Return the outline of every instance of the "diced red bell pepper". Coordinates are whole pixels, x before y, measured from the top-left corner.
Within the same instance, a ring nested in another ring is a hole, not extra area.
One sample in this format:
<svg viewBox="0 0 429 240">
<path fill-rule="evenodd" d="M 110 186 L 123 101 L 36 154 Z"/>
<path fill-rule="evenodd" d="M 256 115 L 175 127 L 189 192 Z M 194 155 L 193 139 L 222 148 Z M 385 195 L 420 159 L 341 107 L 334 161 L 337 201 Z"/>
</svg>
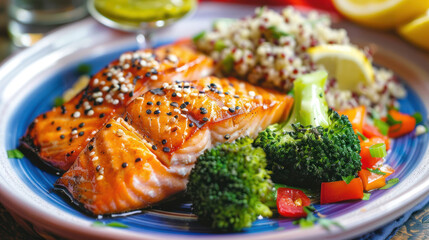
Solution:
<svg viewBox="0 0 429 240">
<path fill-rule="evenodd" d="M 344 181 L 328 182 L 324 182 L 321 184 L 321 188 L 320 203 L 323 204 L 332 203 L 349 200 L 362 199 L 363 197 L 363 184 L 361 178 L 355 178 L 348 184 Z"/>
<path fill-rule="evenodd" d="M 363 129 L 363 125 L 365 121 L 366 111 L 366 110 L 365 106 L 360 106 L 354 108 L 340 111 L 336 111 L 341 115 L 346 115 L 351 123 L 354 130 L 359 132 L 362 133 Z"/>
</svg>

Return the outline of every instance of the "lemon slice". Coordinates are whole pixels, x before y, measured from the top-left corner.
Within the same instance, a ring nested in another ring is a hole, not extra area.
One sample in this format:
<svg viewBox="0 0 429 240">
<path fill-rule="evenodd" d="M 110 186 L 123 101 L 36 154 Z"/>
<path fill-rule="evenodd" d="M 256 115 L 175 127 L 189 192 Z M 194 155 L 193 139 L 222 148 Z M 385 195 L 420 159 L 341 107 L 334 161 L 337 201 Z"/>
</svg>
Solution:
<svg viewBox="0 0 429 240">
<path fill-rule="evenodd" d="M 429 11 L 426 15 L 422 16 L 403 26 L 398 29 L 398 33 L 404 38 L 409 41 L 427 50 L 429 50 Z"/>
<path fill-rule="evenodd" d="M 366 26 L 381 29 L 390 29 L 405 23 L 424 13 L 429 7 L 429 1 L 423 0 L 333 0 L 333 2 L 339 12 L 350 19 L 356 22 Z"/>
<path fill-rule="evenodd" d="M 362 51 L 355 47 L 347 45 L 320 45 L 309 49 L 308 52 L 314 62 L 323 66 L 328 71 L 329 77 L 335 77 L 339 88 L 345 90 L 354 90 L 361 83 L 368 86 L 374 82 L 374 72 L 370 61 L 366 57 Z"/>
</svg>

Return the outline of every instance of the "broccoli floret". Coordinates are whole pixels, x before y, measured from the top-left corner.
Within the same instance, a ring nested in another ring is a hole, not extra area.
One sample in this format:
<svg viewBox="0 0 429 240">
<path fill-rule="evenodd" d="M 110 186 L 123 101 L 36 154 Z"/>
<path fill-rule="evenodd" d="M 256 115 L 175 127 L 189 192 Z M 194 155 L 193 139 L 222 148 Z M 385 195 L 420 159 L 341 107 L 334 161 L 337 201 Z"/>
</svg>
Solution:
<svg viewBox="0 0 429 240">
<path fill-rule="evenodd" d="M 200 220 L 210 223 L 212 228 L 224 231 L 239 231 L 246 227 L 250 227 L 253 221 L 255 221 L 259 215 L 266 217 L 272 216 L 272 212 L 265 203 L 273 200 L 271 192 L 273 187 L 268 171 L 266 169 L 266 156 L 263 150 L 252 146 L 253 139 L 247 137 L 236 140 L 234 143 L 227 143 L 221 144 L 207 151 L 199 157 L 197 162 L 190 174 L 187 190 L 192 202 L 192 210 Z"/>
<path fill-rule="evenodd" d="M 328 107 L 324 94 L 324 86 L 327 76 L 326 71 L 320 71 L 302 76 L 294 82 L 294 106 L 290 119 L 284 123 L 272 125 L 260 133 L 255 141 L 254 146 L 262 147 L 267 155 L 268 169 L 272 171 L 272 180 L 276 182 L 303 187 L 320 188 L 321 182 L 340 181 L 342 177 L 355 176 L 361 168 L 359 140 L 354 131 L 350 122 L 346 116 L 341 116 L 336 112 Z"/>
</svg>

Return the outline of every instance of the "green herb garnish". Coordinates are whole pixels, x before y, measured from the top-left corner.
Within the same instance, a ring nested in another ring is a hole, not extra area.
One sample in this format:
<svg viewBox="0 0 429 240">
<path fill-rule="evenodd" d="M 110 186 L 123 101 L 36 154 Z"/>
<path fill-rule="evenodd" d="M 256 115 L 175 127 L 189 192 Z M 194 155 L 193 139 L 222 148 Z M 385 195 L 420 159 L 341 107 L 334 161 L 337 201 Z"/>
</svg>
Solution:
<svg viewBox="0 0 429 240">
<path fill-rule="evenodd" d="M 382 172 L 379 168 L 375 169 L 367 168 L 367 170 L 373 173 L 380 175 L 386 175 L 386 173 Z"/>
<path fill-rule="evenodd" d="M 271 34 L 274 39 L 278 39 L 284 36 L 290 36 L 291 34 L 284 32 L 278 29 L 277 28 L 276 26 L 272 26 L 267 29 L 269 30 Z"/>
<path fill-rule="evenodd" d="M 214 47 L 215 51 L 220 51 L 227 47 L 224 41 L 220 40 L 217 40 L 215 43 Z"/>
<path fill-rule="evenodd" d="M 16 149 L 11 149 L 13 150 L 7 150 L 7 156 L 8 158 L 21 159 L 25 156 L 24 155 L 20 150 Z"/>
<path fill-rule="evenodd" d="M 374 126 L 377 127 L 380 132 L 381 133 L 385 136 L 387 136 L 389 129 L 389 125 L 385 122 L 379 119 L 374 119 Z"/>
<path fill-rule="evenodd" d="M 88 64 L 80 64 L 79 66 L 78 64 L 77 70 L 79 74 L 89 74 L 91 70 L 91 66 Z"/>
<path fill-rule="evenodd" d="M 116 222 L 104 223 L 100 221 L 96 221 L 91 225 L 94 227 L 107 227 L 124 228 L 129 228 L 129 226 L 119 222 Z"/>
<path fill-rule="evenodd" d="M 387 118 L 386 123 L 390 126 L 392 126 L 398 124 L 402 124 L 402 121 L 395 120 L 389 113 L 387 116 Z"/>
<path fill-rule="evenodd" d="M 223 72 L 227 73 L 227 74 L 232 72 L 234 65 L 234 59 L 232 55 L 227 55 L 222 61 L 222 68 Z"/>
<path fill-rule="evenodd" d="M 315 223 L 319 223 L 321 226 L 327 230 L 330 230 L 330 227 L 334 225 L 344 229 L 344 227 L 339 223 L 330 219 L 322 217 L 318 217 L 313 213 L 317 210 L 311 205 L 310 206 L 306 206 L 305 205 L 304 210 L 307 214 L 306 218 L 301 218 L 297 220 L 293 221 L 293 224 L 298 225 L 302 228 L 307 228 L 312 227 Z"/>
<path fill-rule="evenodd" d="M 423 121 L 423 118 L 420 112 L 416 112 L 412 115 L 413 119 L 414 117 L 416 121 L 416 125 L 417 124 Z"/>
<path fill-rule="evenodd" d="M 378 143 L 369 147 L 369 150 L 372 157 L 378 158 L 382 158 L 387 156 L 386 146 L 385 143 Z"/>
<path fill-rule="evenodd" d="M 344 182 L 345 180 L 346 184 L 349 184 L 355 177 L 351 175 L 349 176 L 345 177 L 343 176 L 342 178 Z"/>
<path fill-rule="evenodd" d="M 358 138 L 359 136 L 362 140 L 363 141 L 367 140 L 367 139 L 363 134 L 358 131 L 356 131 L 356 135 L 358 135 Z"/>
<path fill-rule="evenodd" d="M 206 33 L 207 32 L 203 31 L 199 33 L 192 38 L 192 39 L 194 42 L 198 41 L 204 37 Z"/>
<path fill-rule="evenodd" d="M 399 179 L 397 178 L 392 178 L 394 179 L 390 179 L 386 184 L 386 185 L 379 189 L 387 189 L 393 186 L 399 182 Z"/>
<path fill-rule="evenodd" d="M 362 200 L 369 200 L 371 195 L 371 193 L 364 193 Z"/>
<path fill-rule="evenodd" d="M 56 97 L 54 100 L 54 107 L 58 107 L 64 104 L 65 102 L 63 98 L 61 97 Z"/>
</svg>

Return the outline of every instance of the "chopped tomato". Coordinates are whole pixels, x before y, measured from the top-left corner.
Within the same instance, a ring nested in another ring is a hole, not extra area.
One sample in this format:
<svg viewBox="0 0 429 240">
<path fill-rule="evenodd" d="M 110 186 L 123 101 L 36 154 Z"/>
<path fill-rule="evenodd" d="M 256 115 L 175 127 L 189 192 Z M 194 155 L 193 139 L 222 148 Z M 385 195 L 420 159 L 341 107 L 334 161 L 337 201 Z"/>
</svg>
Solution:
<svg viewBox="0 0 429 240">
<path fill-rule="evenodd" d="M 385 175 L 374 173 L 366 169 L 363 169 L 359 171 L 359 177 L 361 178 L 365 191 L 369 191 L 371 190 L 380 188 L 386 185 L 386 178 L 394 172 L 394 169 L 387 165 L 384 165 L 378 169 L 385 174 Z"/>
<path fill-rule="evenodd" d="M 337 112 L 341 115 L 346 115 L 351 123 L 354 130 L 359 132 L 362 133 L 363 129 L 363 125 L 365 121 L 366 111 L 365 106 L 361 106 L 357 107 L 350 109 L 339 111 Z"/>
<path fill-rule="evenodd" d="M 364 123 L 362 131 L 363 131 L 362 133 L 365 137 L 370 138 L 377 137 L 383 139 L 386 145 L 386 150 L 389 150 L 390 148 L 390 139 L 386 136 L 385 136 L 379 131 L 377 127 Z"/>
<path fill-rule="evenodd" d="M 395 121 L 399 121 L 399 123 L 390 126 L 389 129 L 388 136 L 394 138 L 396 138 L 404 135 L 413 131 L 416 125 L 416 121 L 414 117 L 407 114 L 401 113 L 396 110 L 389 110 L 389 114 Z"/>
<path fill-rule="evenodd" d="M 381 138 L 377 137 L 372 137 L 360 142 L 361 147 L 361 151 L 360 153 L 362 165 L 362 169 L 372 168 L 375 164 L 381 160 L 383 158 L 380 158 L 372 157 L 369 148 L 370 147 L 375 144 L 380 143 L 385 143 L 385 140 Z M 386 143 L 386 147 L 387 149 L 387 145 Z"/>
<path fill-rule="evenodd" d="M 297 189 L 285 188 L 278 188 L 277 193 L 277 206 L 279 214 L 285 217 L 304 217 L 308 214 L 304 211 L 304 207 L 310 205 L 310 200 L 303 191 Z"/>
<path fill-rule="evenodd" d="M 321 184 L 321 188 L 320 203 L 323 204 L 338 202 L 347 200 L 362 199 L 363 197 L 363 184 L 361 178 L 355 178 L 348 184 L 344 181 L 328 182 L 324 182 Z"/>
</svg>

